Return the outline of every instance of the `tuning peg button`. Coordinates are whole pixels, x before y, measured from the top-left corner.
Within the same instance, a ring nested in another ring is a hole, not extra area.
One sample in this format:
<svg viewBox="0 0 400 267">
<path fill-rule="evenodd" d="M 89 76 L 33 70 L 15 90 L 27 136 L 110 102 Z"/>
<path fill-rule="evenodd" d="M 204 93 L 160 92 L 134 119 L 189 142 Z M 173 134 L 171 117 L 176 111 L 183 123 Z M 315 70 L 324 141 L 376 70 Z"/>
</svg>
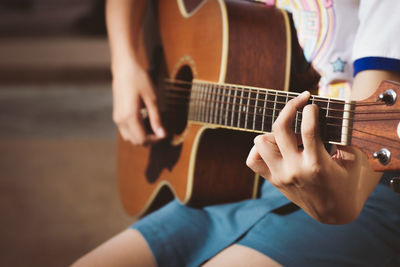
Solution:
<svg viewBox="0 0 400 267">
<path fill-rule="evenodd" d="M 379 101 L 381 101 L 385 103 L 385 104 L 389 106 L 394 104 L 396 102 L 397 96 L 396 92 L 392 89 L 388 89 L 390 90 L 387 90 L 383 93 L 379 94 L 378 97 Z"/>
<path fill-rule="evenodd" d="M 400 193 L 400 177 L 395 177 L 390 180 L 390 185 L 393 191 L 397 192 L 395 193 Z"/>
<path fill-rule="evenodd" d="M 378 151 L 373 152 L 373 158 L 378 159 L 381 164 L 386 165 L 388 164 L 391 158 L 391 154 L 389 150 L 385 148 L 383 148 Z"/>
</svg>

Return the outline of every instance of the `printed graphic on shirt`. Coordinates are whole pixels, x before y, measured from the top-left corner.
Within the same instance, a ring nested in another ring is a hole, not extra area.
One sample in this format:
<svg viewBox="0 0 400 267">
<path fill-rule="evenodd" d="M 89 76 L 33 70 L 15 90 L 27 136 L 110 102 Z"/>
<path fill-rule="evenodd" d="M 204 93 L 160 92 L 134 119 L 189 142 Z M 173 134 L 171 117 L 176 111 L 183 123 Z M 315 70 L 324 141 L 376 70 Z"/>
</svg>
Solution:
<svg viewBox="0 0 400 267">
<path fill-rule="evenodd" d="M 333 72 L 344 72 L 345 64 L 346 66 L 347 62 L 342 60 L 339 56 L 335 61 L 331 62 L 331 64 L 333 68 Z"/>
<path fill-rule="evenodd" d="M 302 46 L 305 57 L 320 72 L 321 78 L 319 86 L 319 94 L 324 96 L 344 98 L 350 94 L 351 83 L 339 81 L 333 81 L 329 78 L 335 73 L 343 73 L 348 70 L 347 61 L 338 56 L 331 58 L 326 58 L 329 50 L 333 44 L 336 27 L 337 26 L 335 9 L 332 0 L 266 0 L 267 5 L 275 5 L 293 14 L 293 18 L 297 32 L 300 45 Z"/>
<path fill-rule="evenodd" d="M 318 65 L 320 58 L 324 56 L 324 53 L 331 44 L 335 28 L 335 15 L 332 2 L 331 0 L 277 0 L 276 3 L 277 7 L 284 9 L 293 14 L 293 18 L 298 34 L 299 42 L 303 49 L 306 59 L 311 62 L 312 61 L 314 65 Z"/>
</svg>

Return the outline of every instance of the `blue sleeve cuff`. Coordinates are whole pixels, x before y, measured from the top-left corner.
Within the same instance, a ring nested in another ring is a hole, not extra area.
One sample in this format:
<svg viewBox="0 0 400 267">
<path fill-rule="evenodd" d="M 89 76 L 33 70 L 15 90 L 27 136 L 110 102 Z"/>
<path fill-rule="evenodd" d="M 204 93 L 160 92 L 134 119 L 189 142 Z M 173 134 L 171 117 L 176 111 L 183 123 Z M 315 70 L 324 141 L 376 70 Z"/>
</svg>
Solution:
<svg viewBox="0 0 400 267">
<path fill-rule="evenodd" d="M 387 58 L 383 57 L 365 57 L 363 58 L 358 59 L 353 63 L 354 71 L 354 77 L 358 73 L 364 70 L 386 70 L 391 71 L 400 72 L 400 59 Z"/>
</svg>

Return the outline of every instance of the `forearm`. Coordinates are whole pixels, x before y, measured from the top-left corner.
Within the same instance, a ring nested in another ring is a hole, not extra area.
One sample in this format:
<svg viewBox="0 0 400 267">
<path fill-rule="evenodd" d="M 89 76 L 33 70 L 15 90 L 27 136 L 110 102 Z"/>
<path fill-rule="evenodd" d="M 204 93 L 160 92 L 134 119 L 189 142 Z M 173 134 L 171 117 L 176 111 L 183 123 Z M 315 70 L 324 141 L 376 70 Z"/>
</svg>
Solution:
<svg viewBox="0 0 400 267">
<path fill-rule="evenodd" d="M 147 0 L 108 0 L 106 4 L 106 20 L 111 54 L 112 70 L 120 69 L 121 65 L 128 64 L 135 64 L 138 62 L 137 53 L 142 19 L 146 5 Z"/>
<path fill-rule="evenodd" d="M 351 96 L 352 100 L 362 100 L 368 97 L 374 93 L 382 81 L 385 80 L 400 81 L 400 73 L 380 70 L 364 70 L 366 71 L 359 72 L 354 79 Z"/>
<path fill-rule="evenodd" d="M 372 95 L 376 90 L 379 86 L 382 81 L 385 80 L 400 81 L 400 73 L 378 70 L 367 70 L 361 72 L 357 74 L 354 80 L 352 90 L 352 100 L 362 100 Z M 374 172 L 370 169 L 365 157 L 364 156 L 365 165 L 360 173 L 360 177 L 358 187 L 360 192 L 362 192 L 359 196 L 359 205 L 363 205 L 366 200 L 374 189 L 376 185 L 379 181 L 383 173 L 378 172 Z"/>
</svg>

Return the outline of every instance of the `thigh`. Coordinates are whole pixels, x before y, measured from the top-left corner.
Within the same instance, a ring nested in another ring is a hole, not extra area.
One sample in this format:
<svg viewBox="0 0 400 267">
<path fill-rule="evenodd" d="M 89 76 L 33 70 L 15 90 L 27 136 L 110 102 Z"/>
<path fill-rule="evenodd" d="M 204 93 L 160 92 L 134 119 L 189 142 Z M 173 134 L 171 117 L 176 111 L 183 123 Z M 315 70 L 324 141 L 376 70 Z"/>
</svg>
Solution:
<svg viewBox="0 0 400 267">
<path fill-rule="evenodd" d="M 265 255 L 251 248 L 236 244 L 235 244 L 220 252 L 206 263 L 202 266 L 208 267 L 219 266 L 232 266 L 230 267 L 238 266 L 259 267 L 257 266 L 274 267 L 281 266 L 277 262 Z"/>
<path fill-rule="evenodd" d="M 142 235 L 137 230 L 131 229 L 127 229 L 104 243 L 75 262 L 72 266 L 76 267 L 85 266 L 133 266 L 157 266 L 152 255 L 151 251 Z"/>
<path fill-rule="evenodd" d="M 400 260 L 400 230 L 398 226 L 400 221 L 400 196 L 392 192 L 390 188 L 384 185 L 379 185 L 367 202 L 361 214 L 354 222 L 344 225 L 329 225 L 320 223 L 314 220 L 303 211 L 299 210 L 285 214 L 270 213 L 246 233 L 237 243 L 254 249 L 266 255 L 285 266 L 399 266 Z"/>
</svg>

